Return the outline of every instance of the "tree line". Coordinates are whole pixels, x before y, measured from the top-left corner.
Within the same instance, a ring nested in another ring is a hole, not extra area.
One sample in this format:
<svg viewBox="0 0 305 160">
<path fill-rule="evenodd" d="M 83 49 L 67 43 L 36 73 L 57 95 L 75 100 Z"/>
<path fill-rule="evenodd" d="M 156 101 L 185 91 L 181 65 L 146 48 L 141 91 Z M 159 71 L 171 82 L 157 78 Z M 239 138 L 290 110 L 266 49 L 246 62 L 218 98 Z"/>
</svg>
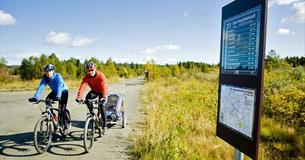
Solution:
<svg viewBox="0 0 305 160">
<path fill-rule="evenodd" d="M 40 79 L 44 73 L 43 69 L 45 65 L 50 63 L 54 65 L 55 71 L 59 73 L 66 79 L 71 80 L 78 79 L 82 78 L 86 71 L 85 64 L 89 61 L 94 61 L 97 65 L 97 69 L 103 72 L 107 78 L 120 77 L 124 77 L 126 78 L 138 76 L 143 76 L 145 72 L 149 73 L 147 78 L 151 80 L 163 77 L 174 76 L 187 72 L 206 72 L 217 65 L 210 65 L 205 63 L 186 61 L 188 62 L 180 62 L 176 64 L 170 64 L 162 65 L 156 64 L 154 60 L 149 60 L 146 64 L 128 63 L 117 63 L 110 58 L 109 58 L 104 62 L 94 57 L 87 59 L 83 62 L 78 59 L 72 57 L 66 60 L 60 60 L 54 52 L 50 55 L 42 54 L 39 56 L 32 56 L 28 58 L 23 59 L 20 66 L 7 66 L 7 62 L 5 58 L 1 57 L 0 66 L 1 71 L 0 74 L 0 81 L 3 82 L 9 80 L 9 75 L 15 75 L 19 76 L 23 80 L 27 80 Z"/>
<path fill-rule="evenodd" d="M 151 80 L 156 79 L 161 77 L 176 76 L 188 72 L 188 74 L 195 74 L 199 72 L 208 72 L 218 67 L 218 64 L 212 65 L 206 63 L 189 61 L 183 62 L 179 62 L 176 64 L 172 64 L 160 65 L 156 64 L 154 60 L 149 60 L 146 64 L 128 63 L 117 63 L 110 58 L 109 58 L 104 62 L 98 59 L 93 57 L 82 62 L 78 59 L 72 57 L 67 60 L 60 60 L 54 52 L 50 55 L 42 54 L 38 57 L 32 56 L 28 58 L 23 59 L 20 66 L 7 66 L 7 62 L 4 57 L 0 57 L 0 80 L 1 82 L 13 79 L 8 76 L 13 75 L 21 76 L 19 77 L 24 80 L 40 79 L 44 72 L 43 69 L 44 65 L 50 63 L 55 66 L 55 71 L 61 74 L 66 79 L 78 79 L 82 78 L 86 70 L 84 65 L 89 61 L 94 61 L 97 65 L 97 69 L 103 71 L 107 78 L 120 77 L 131 77 L 144 75 L 144 72 L 149 73 L 147 78 Z M 281 58 L 274 50 L 270 50 L 266 58 L 266 64 L 265 68 L 269 71 L 273 68 L 277 68 L 281 66 L 291 66 L 295 67 L 300 66 L 305 66 L 305 57 L 291 57 Z"/>
<path fill-rule="evenodd" d="M 117 76 L 121 77 L 126 76 L 126 77 L 130 76 L 134 76 L 139 74 L 143 71 L 143 66 L 138 64 L 116 63 L 110 58 L 105 62 L 99 60 L 93 57 L 89 59 L 86 59 L 83 63 L 78 59 L 72 57 L 67 60 L 61 60 L 57 57 L 55 53 L 48 56 L 43 54 L 39 57 L 32 56 L 28 58 L 24 58 L 21 63 L 20 67 L 16 69 L 16 74 L 19 74 L 21 79 L 25 80 L 40 79 L 44 72 L 43 68 L 45 65 L 50 63 L 54 65 L 55 71 L 59 73 L 66 79 L 78 79 L 82 78 L 86 70 L 85 65 L 88 61 L 94 61 L 97 65 L 97 70 L 102 70 L 106 77 L 113 77 Z"/>
<path fill-rule="evenodd" d="M 268 53 L 265 60 L 266 64 L 266 69 L 269 70 L 273 68 L 286 67 L 290 65 L 290 66 L 295 67 L 301 66 L 305 66 L 305 58 L 304 56 L 298 57 L 297 56 L 281 58 L 279 54 L 273 49 L 268 52 Z"/>
</svg>

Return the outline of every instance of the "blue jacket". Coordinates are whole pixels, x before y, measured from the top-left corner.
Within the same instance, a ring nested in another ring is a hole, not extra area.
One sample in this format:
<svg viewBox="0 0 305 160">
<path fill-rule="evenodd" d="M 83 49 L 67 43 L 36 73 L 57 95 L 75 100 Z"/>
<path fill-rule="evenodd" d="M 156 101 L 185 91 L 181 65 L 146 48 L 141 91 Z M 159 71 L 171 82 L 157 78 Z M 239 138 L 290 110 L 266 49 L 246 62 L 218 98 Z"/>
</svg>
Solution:
<svg viewBox="0 0 305 160">
<path fill-rule="evenodd" d="M 53 73 L 55 74 L 50 78 L 49 78 L 45 76 L 44 75 L 39 86 L 33 98 L 39 99 L 44 89 L 47 84 L 49 85 L 52 91 L 53 93 L 54 91 L 57 95 L 58 96 L 55 96 L 60 98 L 62 94 L 62 91 L 67 90 L 69 90 L 68 89 L 61 75 L 57 73 Z"/>
</svg>

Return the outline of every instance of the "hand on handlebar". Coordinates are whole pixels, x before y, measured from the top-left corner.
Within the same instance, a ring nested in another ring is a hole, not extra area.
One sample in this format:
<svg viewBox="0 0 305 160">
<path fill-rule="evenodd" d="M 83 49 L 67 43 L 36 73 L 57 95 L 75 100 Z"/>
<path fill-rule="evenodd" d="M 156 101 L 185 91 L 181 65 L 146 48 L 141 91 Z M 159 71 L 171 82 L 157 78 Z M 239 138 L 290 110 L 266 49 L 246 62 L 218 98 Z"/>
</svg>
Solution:
<svg viewBox="0 0 305 160">
<path fill-rule="evenodd" d="M 80 98 L 76 98 L 75 101 L 78 103 L 82 103 L 84 101 Z"/>
<path fill-rule="evenodd" d="M 29 98 L 28 101 L 31 102 L 38 102 L 38 100 L 36 98 L 32 97 L 33 98 Z"/>
<path fill-rule="evenodd" d="M 106 98 L 104 97 L 103 97 L 99 99 L 99 101 L 102 105 L 103 104 L 106 102 Z"/>
</svg>

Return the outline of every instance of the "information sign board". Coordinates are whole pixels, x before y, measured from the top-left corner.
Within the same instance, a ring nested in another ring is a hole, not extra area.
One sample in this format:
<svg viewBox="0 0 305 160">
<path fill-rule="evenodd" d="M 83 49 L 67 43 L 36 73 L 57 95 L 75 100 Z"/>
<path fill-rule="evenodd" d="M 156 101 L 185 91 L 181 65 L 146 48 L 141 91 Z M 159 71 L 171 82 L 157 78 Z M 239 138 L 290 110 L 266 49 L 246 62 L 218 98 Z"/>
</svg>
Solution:
<svg viewBox="0 0 305 160">
<path fill-rule="evenodd" d="M 255 90 L 225 85 L 221 85 L 220 108 L 219 118 L 219 122 L 220 122 L 235 130 L 240 132 L 250 138 L 252 138 L 253 125 L 255 101 Z"/>
<path fill-rule="evenodd" d="M 259 45 L 258 47 L 259 42 L 260 22 L 260 16 L 261 8 L 262 7 L 258 6 L 242 13 L 224 20 L 223 27 L 223 38 L 222 63 L 221 65 L 222 69 L 222 73 L 235 74 L 242 74 L 257 75 L 258 63 Z"/>
<path fill-rule="evenodd" d="M 260 119 L 263 91 L 263 81 L 266 33 L 267 9 L 267 0 L 236 0 L 222 8 L 222 14 L 220 56 L 219 86 L 218 101 L 217 124 L 216 135 L 224 140 L 245 154 L 254 159 L 258 159 Z"/>
</svg>

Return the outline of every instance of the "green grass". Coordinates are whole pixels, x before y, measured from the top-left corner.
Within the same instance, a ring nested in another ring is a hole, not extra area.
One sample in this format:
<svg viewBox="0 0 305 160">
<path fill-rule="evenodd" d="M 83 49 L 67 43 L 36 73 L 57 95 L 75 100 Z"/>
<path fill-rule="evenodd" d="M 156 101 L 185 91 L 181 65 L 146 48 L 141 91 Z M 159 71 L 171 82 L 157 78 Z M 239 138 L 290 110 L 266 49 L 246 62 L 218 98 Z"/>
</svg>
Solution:
<svg viewBox="0 0 305 160">
<path fill-rule="evenodd" d="M 218 84 L 217 76 L 211 76 L 211 74 L 199 75 L 192 78 L 185 76 L 181 78 L 169 78 L 148 83 L 143 87 L 142 94 L 144 106 L 144 111 L 146 115 L 144 124 L 142 125 L 143 131 L 141 134 L 133 136 L 135 144 L 132 149 L 131 153 L 134 159 L 143 159 L 147 160 L 158 159 L 204 159 L 211 160 L 233 159 L 233 154 L 234 148 L 222 140 L 216 137 L 216 120 L 217 106 Z M 264 115 L 261 120 L 261 126 L 259 155 L 259 159 L 265 159 L 269 160 L 276 159 L 305 159 L 305 130 L 299 128 L 303 127 L 297 127 L 284 122 L 284 121 Z M 244 159 L 249 159 L 246 155 Z"/>
<path fill-rule="evenodd" d="M 0 89 L 1 87 L 0 91 L 20 91 L 33 90 L 38 87 L 38 86 L 40 82 L 40 80 L 25 81 L 21 80 L 13 80 L 15 81 L 0 82 Z"/>
<path fill-rule="evenodd" d="M 280 123 L 274 119 L 269 118 L 263 115 L 262 119 L 260 136 L 261 140 L 262 148 L 260 153 L 263 153 L 262 158 L 265 157 L 264 159 L 272 159 L 276 157 L 276 159 L 305 159 L 305 132 L 296 130 L 294 127 Z"/>
<path fill-rule="evenodd" d="M 219 159 L 233 158 L 233 149 L 232 147 L 215 136 L 217 101 L 217 90 L 218 84 L 214 81 L 206 81 L 202 82 L 195 79 L 188 79 L 188 81 L 182 81 L 176 78 L 171 78 L 158 82 L 154 82 L 147 84 L 143 90 L 143 100 L 145 105 L 146 119 L 144 127 L 144 134 L 135 139 L 135 145 L 132 152 L 135 159 Z"/>
</svg>

